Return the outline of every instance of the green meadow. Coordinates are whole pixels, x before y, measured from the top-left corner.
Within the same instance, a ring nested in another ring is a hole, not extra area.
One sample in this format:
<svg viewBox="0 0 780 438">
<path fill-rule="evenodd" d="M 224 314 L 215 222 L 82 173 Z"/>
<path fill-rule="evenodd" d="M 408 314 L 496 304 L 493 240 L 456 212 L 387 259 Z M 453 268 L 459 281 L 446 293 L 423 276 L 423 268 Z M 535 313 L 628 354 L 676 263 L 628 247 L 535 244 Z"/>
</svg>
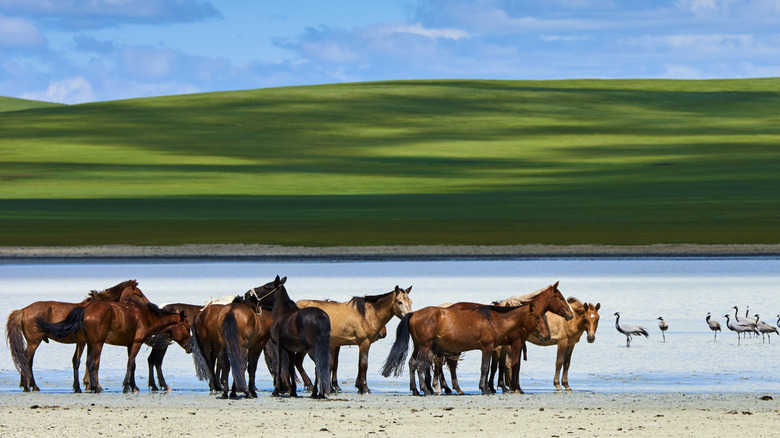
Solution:
<svg viewBox="0 0 780 438">
<path fill-rule="evenodd" d="M 485 245 L 524 244 L 780 243 L 780 78 L 700 81 L 634 80 L 496 81 L 403 81 L 294 87 L 160 97 L 65 106 L 0 97 L 0 245 L 34 245 L 248 243 L 319 246 L 344 245 L 447 244 Z"/>
</svg>

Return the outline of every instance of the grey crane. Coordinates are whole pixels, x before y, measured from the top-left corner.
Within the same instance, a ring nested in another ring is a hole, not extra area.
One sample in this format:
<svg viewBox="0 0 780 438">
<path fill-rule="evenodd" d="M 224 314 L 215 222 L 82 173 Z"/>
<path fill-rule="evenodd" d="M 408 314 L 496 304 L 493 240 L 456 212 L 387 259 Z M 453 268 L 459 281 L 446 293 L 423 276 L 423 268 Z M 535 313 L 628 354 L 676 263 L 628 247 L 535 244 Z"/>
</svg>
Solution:
<svg viewBox="0 0 780 438">
<path fill-rule="evenodd" d="M 755 317 L 758 331 L 762 334 L 762 344 L 764 341 L 764 335 L 766 334 L 767 338 L 769 338 L 769 343 L 771 343 L 771 339 L 770 334 L 773 333 L 778 334 L 778 329 L 764 322 L 759 320 L 759 315 L 755 313 Z"/>
<path fill-rule="evenodd" d="M 711 314 L 712 313 L 708 312 L 706 317 L 706 321 L 710 329 L 710 330 L 714 332 L 714 342 L 716 342 L 717 336 L 717 332 L 721 331 L 721 326 L 718 321 L 711 320 Z"/>
<path fill-rule="evenodd" d="M 729 318 L 731 317 L 727 314 L 723 316 L 727 319 L 726 324 L 729 329 L 737 333 L 738 337 L 738 344 L 740 344 L 740 333 L 758 333 L 756 330 L 755 325 L 748 324 L 744 322 L 736 322 L 732 324 Z"/>
<path fill-rule="evenodd" d="M 615 324 L 617 331 L 625 335 L 627 339 L 626 347 L 630 347 L 630 344 L 633 336 L 642 335 L 646 337 L 649 336 L 647 332 L 643 327 L 626 324 L 620 324 L 619 321 L 620 315 L 618 311 L 614 314 L 616 317 L 616 322 Z"/>
<path fill-rule="evenodd" d="M 668 330 L 669 326 L 667 322 L 665 321 L 663 317 L 658 317 L 660 318 L 656 318 L 659 320 L 658 324 L 663 336 L 663 342 L 665 342 L 665 331 Z"/>
</svg>

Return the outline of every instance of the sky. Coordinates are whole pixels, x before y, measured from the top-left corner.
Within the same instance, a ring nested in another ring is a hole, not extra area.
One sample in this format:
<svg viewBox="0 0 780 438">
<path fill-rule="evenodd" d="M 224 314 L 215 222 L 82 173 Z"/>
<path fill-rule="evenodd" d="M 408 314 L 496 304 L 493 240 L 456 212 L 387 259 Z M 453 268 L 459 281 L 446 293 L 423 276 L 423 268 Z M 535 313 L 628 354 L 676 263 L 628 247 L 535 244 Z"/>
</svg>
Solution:
<svg viewBox="0 0 780 438">
<path fill-rule="evenodd" d="M 0 96 L 73 104 L 164 95 L 332 83 L 416 79 L 492 79 L 511 80 L 661 78 L 690 79 L 780 77 L 780 0 L 275 0 L 0 0 Z"/>
</svg>

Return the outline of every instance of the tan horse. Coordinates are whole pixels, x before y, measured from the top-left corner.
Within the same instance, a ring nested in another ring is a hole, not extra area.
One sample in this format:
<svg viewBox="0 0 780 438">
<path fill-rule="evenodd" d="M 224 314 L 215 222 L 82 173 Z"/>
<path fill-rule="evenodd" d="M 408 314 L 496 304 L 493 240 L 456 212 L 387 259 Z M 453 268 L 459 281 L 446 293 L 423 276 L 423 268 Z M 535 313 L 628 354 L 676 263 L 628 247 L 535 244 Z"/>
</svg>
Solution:
<svg viewBox="0 0 780 438">
<path fill-rule="evenodd" d="M 359 351 L 358 374 L 354 385 L 361 394 L 370 393 L 367 383 L 368 356 L 371 344 L 387 335 L 385 326 L 394 316 L 401 318 L 411 311 L 412 301 L 409 296 L 412 286 L 405 290 L 396 285 L 394 290 L 380 295 L 354 297 L 346 302 L 323 301 L 313 300 L 301 300 L 296 303 L 299 308 L 312 307 L 317 307 L 323 310 L 329 315 L 331 323 L 331 385 L 334 391 L 341 392 L 337 378 L 338 356 L 341 346 L 350 345 L 358 345 Z M 311 382 L 301 365 L 305 355 L 301 354 L 296 357 L 296 365 L 306 387 L 311 387 Z"/>
<path fill-rule="evenodd" d="M 599 314 L 600 304 L 583 303 L 575 297 L 569 297 L 568 301 L 574 311 L 575 316 L 570 322 L 555 314 L 549 312 L 545 314 L 550 330 L 551 336 L 549 340 L 543 341 L 532 334 L 527 341 L 539 346 L 549 346 L 558 345 L 554 379 L 553 383 L 557 390 L 562 390 L 561 383 L 566 390 L 571 390 L 568 381 L 568 372 L 574 347 L 579 341 L 583 333 L 587 333 L 587 343 L 593 343 L 600 318 Z M 503 365 L 503 369 L 507 376 L 511 375 L 511 369 L 509 365 L 509 355 L 507 349 L 502 349 L 498 363 Z M 505 390 L 500 372 L 498 384 Z M 563 368 L 562 381 L 558 379 Z"/>
</svg>

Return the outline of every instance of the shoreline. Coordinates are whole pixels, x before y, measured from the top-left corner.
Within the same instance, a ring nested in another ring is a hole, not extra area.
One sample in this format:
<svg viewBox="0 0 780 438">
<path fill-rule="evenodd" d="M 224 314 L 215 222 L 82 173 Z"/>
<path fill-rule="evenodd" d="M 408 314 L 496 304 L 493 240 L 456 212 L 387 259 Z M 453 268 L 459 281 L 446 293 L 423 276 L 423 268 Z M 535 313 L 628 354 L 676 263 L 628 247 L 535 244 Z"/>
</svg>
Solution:
<svg viewBox="0 0 780 438">
<path fill-rule="evenodd" d="M 504 260 L 588 258 L 711 258 L 780 257 L 780 244 L 726 244 L 712 245 L 688 244 L 662 244 L 629 246 L 611 245 L 530 245 L 474 246 L 423 245 L 417 246 L 374 246 L 314 247 L 236 244 L 192 244 L 173 246 L 149 246 L 115 245 L 64 247 L 53 246 L 39 247 L 0 247 L 0 263 L 6 262 L 43 261 L 53 262 L 70 260 L 87 261 L 134 261 L 148 259 L 157 259 L 194 261 L 202 260 L 241 261 L 357 261 L 367 260 L 384 261 L 489 260 Z"/>
<path fill-rule="evenodd" d="M 514 395 L 435 396 L 421 397 L 402 395 L 341 393 L 322 401 L 306 398 L 273 398 L 261 392 L 258 399 L 220 400 L 206 393 L 174 393 L 164 394 L 93 394 L 0 393 L 0 404 L 7 413 L 0 420 L 0 436 L 99 436 L 109 432 L 114 437 L 135 436 L 165 437 L 185 435 L 208 436 L 356 436 L 435 436 L 464 434 L 490 436 L 513 433 L 531 436 L 721 436 L 728 430 L 749 430 L 755 436 L 773 435 L 780 415 L 780 401 L 776 396 L 757 393 L 697 394 L 673 393 L 648 394 L 636 393 L 621 394 L 578 392 Z"/>
</svg>

